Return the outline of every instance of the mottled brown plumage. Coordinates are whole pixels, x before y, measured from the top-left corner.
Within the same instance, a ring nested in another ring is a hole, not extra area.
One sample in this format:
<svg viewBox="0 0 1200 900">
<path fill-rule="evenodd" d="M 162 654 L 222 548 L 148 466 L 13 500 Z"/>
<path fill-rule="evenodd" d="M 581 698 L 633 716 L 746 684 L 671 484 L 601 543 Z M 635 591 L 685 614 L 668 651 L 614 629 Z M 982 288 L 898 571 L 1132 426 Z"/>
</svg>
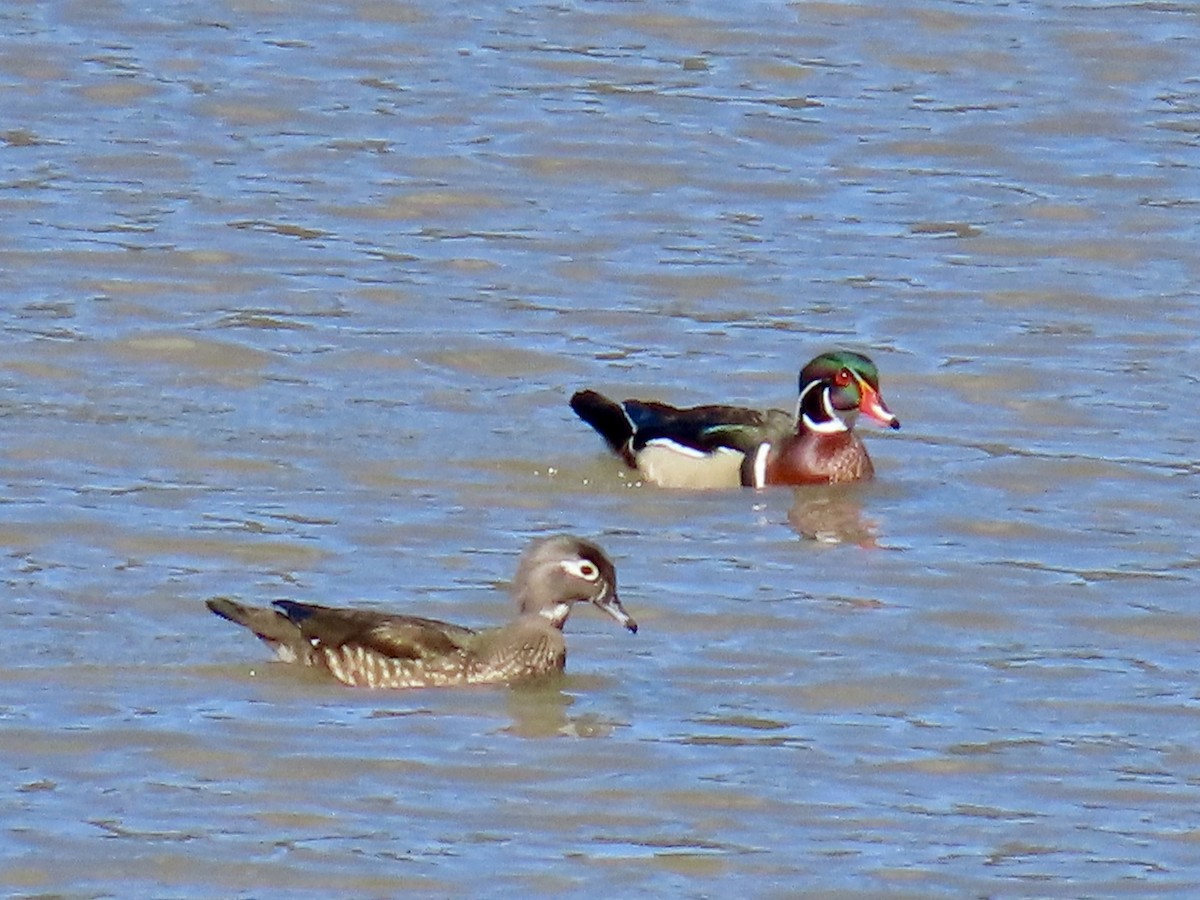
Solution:
<svg viewBox="0 0 1200 900">
<path fill-rule="evenodd" d="M 831 434 L 792 433 L 775 445 L 764 444 L 766 458 L 764 470 L 766 484 L 804 485 L 844 483 L 874 478 L 874 468 L 863 442 L 853 431 L 847 430 Z"/>
<path fill-rule="evenodd" d="M 574 602 L 591 602 L 634 633 L 638 626 L 621 605 L 617 595 L 615 567 L 599 545 L 567 534 L 535 540 L 521 556 L 512 588 L 519 615 L 501 627 L 479 631 L 446 622 L 414 616 L 276 600 L 272 608 L 247 606 L 225 598 L 210 599 L 206 605 L 217 615 L 249 629 L 272 648 L 281 660 L 323 669 L 347 685 L 376 688 L 397 688 L 513 682 L 563 671 L 567 652 L 562 630 Z"/>
</svg>

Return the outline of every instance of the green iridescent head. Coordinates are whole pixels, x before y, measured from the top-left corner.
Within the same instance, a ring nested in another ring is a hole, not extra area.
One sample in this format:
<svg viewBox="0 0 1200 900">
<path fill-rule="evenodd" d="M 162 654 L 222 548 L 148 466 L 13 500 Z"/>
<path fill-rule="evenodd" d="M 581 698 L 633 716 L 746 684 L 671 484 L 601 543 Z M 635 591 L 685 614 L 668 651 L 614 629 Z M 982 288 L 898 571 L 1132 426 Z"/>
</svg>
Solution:
<svg viewBox="0 0 1200 900">
<path fill-rule="evenodd" d="M 816 381 L 828 386 L 829 400 L 834 409 L 842 413 L 862 412 L 882 425 L 895 429 L 900 427 L 899 419 L 885 406 L 880 393 L 878 371 L 874 363 L 864 355 L 850 351 L 840 350 L 821 354 L 809 362 L 801 371 L 799 377 L 799 389 L 802 396 Z"/>
</svg>

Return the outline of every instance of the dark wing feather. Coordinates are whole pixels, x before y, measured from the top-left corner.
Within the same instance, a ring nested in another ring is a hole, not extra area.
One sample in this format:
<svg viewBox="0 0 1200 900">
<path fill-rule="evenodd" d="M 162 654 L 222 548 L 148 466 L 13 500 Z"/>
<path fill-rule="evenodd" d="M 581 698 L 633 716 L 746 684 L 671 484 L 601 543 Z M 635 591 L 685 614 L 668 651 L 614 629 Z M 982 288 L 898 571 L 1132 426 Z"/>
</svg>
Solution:
<svg viewBox="0 0 1200 900">
<path fill-rule="evenodd" d="M 748 454 L 760 443 L 772 434 L 781 416 L 790 424 L 790 417 L 780 411 L 771 411 L 765 414 L 753 409 L 732 406 L 710 405 L 679 409 L 663 403 L 628 400 L 624 405 L 626 412 L 635 425 L 634 449 L 639 450 L 654 439 L 665 439 L 704 452 L 714 452 L 720 448 L 727 447 Z"/>
<path fill-rule="evenodd" d="M 752 422 L 723 421 L 715 423 L 707 429 L 706 436 L 721 445 L 731 447 L 749 455 L 764 441 L 777 441 L 795 431 L 795 420 L 791 414 L 780 410 L 771 409 L 762 414 L 751 410 L 757 419 Z"/>
<path fill-rule="evenodd" d="M 275 605 L 300 629 L 306 640 L 328 646 L 360 645 L 391 658 L 415 660 L 458 652 L 469 647 L 477 633 L 471 629 L 438 620 L 361 610 L 334 608 L 288 601 L 275 601 Z"/>
<path fill-rule="evenodd" d="M 410 658 L 426 658 L 447 655 L 471 649 L 478 633 L 474 630 L 449 623 L 416 617 L 395 616 L 373 629 L 364 642 L 369 647 L 391 657 Z"/>
</svg>

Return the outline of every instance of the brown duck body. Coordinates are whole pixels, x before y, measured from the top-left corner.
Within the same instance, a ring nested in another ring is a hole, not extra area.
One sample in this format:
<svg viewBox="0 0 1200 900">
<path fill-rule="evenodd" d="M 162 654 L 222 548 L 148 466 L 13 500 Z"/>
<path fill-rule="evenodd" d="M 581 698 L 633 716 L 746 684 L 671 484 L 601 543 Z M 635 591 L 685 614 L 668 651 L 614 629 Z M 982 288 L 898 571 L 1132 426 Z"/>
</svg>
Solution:
<svg viewBox="0 0 1200 900">
<path fill-rule="evenodd" d="M 794 432 L 776 444 L 763 443 L 757 451 L 766 455 L 763 483 L 774 485 L 801 485 L 838 484 L 874 478 L 874 468 L 864 443 L 853 431 L 847 430 L 828 434 L 800 431 Z"/>
<path fill-rule="evenodd" d="M 566 646 L 562 631 L 538 614 L 524 614 L 502 627 L 480 631 L 432 619 L 280 601 L 271 609 L 245 606 L 225 598 L 215 598 L 206 602 L 213 613 L 250 629 L 276 651 L 278 659 L 324 670 L 349 686 L 375 688 L 406 688 L 465 684 L 504 683 L 562 672 L 565 666 Z"/>
<path fill-rule="evenodd" d="M 592 602 L 633 632 L 638 628 L 617 599 L 614 566 L 598 546 L 567 535 L 535 541 L 522 557 L 514 587 L 521 612 L 501 628 L 478 630 L 429 618 L 277 600 L 270 608 L 247 606 L 225 598 L 210 599 L 206 605 L 217 615 L 249 629 L 274 650 L 281 661 L 322 669 L 346 685 L 373 688 L 405 688 L 514 682 L 563 672 L 567 651 L 562 630 L 574 602 Z"/>
</svg>

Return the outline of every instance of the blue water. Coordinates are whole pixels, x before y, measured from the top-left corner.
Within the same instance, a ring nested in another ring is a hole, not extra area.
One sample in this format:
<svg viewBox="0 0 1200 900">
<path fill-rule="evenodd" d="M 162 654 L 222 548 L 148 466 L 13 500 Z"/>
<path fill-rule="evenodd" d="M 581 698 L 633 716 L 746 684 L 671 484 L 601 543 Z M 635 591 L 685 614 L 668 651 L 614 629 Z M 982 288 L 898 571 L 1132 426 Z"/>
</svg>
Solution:
<svg viewBox="0 0 1200 900">
<path fill-rule="evenodd" d="M 11 896 L 791 896 L 1192 897 L 1200 880 L 1200 728 L 1196 517 L 1200 20 L 1192 4 L 951 3 L 642 4 L 132 3 L 6 6 L 0 67 L 0 606 L 7 612 L 0 676 L 0 886 Z M 584 609 L 568 622 L 568 676 L 538 688 L 358 693 L 272 662 L 261 645 L 203 609 L 211 595 L 378 606 L 486 627 L 509 614 L 504 588 L 529 537 L 563 529 L 596 538 L 614 556 L 637 636 Z M 870 486 L 687 495 L 637 485 L 565 405 L 578 386 L 669 401 L 791 406 L 797 368 L 830 345 L 869 352 L 903 430 L 863 429 L 879 475 Z"/>
</svg>

